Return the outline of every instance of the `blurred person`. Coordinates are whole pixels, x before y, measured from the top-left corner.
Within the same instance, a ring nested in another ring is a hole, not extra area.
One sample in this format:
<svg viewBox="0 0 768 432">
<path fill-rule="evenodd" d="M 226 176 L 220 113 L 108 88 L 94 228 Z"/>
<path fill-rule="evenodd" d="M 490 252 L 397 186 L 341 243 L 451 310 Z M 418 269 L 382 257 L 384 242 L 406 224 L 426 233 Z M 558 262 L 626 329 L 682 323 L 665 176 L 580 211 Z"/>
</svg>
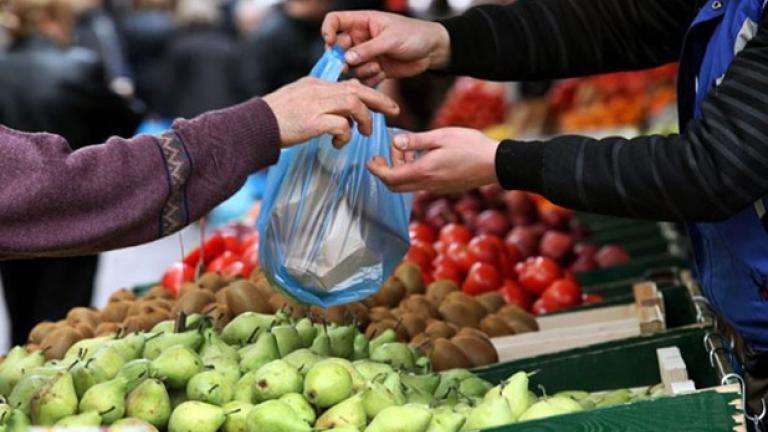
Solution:
<svg viewBox="0 0 768 432">
<path fill-rule="evenodd" d="M 163 64 L 163 57 L 175 33 L 175 27 L 170 0 L 134 0 L 134 10 L 128 13 L 122 17 L 119 24 L 123 36 L 127 58 L 134 77 L 135 93 L 147 106 L 148 114 L 157 116 L 162 110 L 163 88 L 164 79 Z"/>
<path fill-rule="evenodd" d="M 8 52 L 0 57 L 0 123 L 23 131 L 56 133 L 66 138 L 75 150 L 90 143 L 102 141 L 111 135 L 130 135 L 138 124 L 139 114 L 132 109 L 128 101 L 113 93 L 108 87 L 102 66 L 94 52 L 80 48 L 70 48 L 73 38 L 76 19 L 76 3 L 72 0 L 14 0 L 12 8 L 18 24 L 12 31 L 13 42 Z M 98 257 L 89 255 L 72 258 L 54 258 L 0 262 L 0 271 L 11 320 L 13 344 L 24 343 L 29 330 L 39 321 L 62 319 L 72 307 L 90 305 Z"/>
<path fill-rule="evenodd" d="M 324 52 L 324 42 L 318 35 L 323 18 L 334 6 L 334 0 L 285 0 L 279 4 L 275 5 L 262 20 L 256 31 L 245 43 L 244 51 L 242 55 L 244 87 L 248 95 L 263 95 L 308 73 L 318 57 Z"/>
<path fill-rule="evenodd" d="M 126 56 L 123 43 L 119 34 L 114 20 L 105 8 L 103 0 L 77 0 L 79 4 L 78 17 L 75 36 L 75 45 L 90 49 L 98 54 L 100 60 L 104 66 L 107 80 L 113 91 L 125 97 L 132 97 L 134 93 L 134 84 Z"/>
<path fill-rule="evenodd" d="M 240 84 L 240 64 L 238 45 L 220 26 L 221 22 L 220 10 L 212 0 L 179 0 L 177 5 L 176 20 L 179 27 L 168 49 L 165 60 L 167 65 L 165 69 L 166 78 L 164 106 L 167 114 L 173 117 L 190 118 L 210 110 L 226 107 L 241 101 L 243 94 Z"/>
</svg>

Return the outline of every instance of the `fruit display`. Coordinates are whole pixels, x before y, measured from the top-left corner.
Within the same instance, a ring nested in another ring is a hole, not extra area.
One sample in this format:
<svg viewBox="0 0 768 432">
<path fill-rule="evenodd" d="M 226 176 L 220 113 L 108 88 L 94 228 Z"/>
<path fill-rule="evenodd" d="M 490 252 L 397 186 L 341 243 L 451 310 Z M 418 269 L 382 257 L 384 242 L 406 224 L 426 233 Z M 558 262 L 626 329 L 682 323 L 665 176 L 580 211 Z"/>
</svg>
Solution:
<svg viewBox="0 0 768 432">
<path fill-rule="evenodd" d="M 252 312 L 243 312 L 218 331 L 206 316 L 180 314 L 177 319 L 158 322 L 149 332 L 122 332 L 116 335 L 82 339 L 65 350 L 13 348 L 0 365 L 0 392 L 6 399 L 0 405 L 1 423 L 75 427 L 110 425 L 182 432 L 288 431 L 293 432 L 320 430 L 384 432 L 468 431 L 549 417 L 594 408 L 627 403 L 661 395 L 659 388 L 591 393 L 571 391 L 548 396 L 529 390 L 529 373 L 519 371 L 500 383 L 491 383 L 460 367 L 437 373 L 431 371 L 432 362 L 452 361 L 454 353 L 446 352 L 443 359 L 430 360 L 413 347 L 396 341 L 395 331 L 387 329 L 370 340 L 353 326 L 312 323 L 308 318 L 292 319 L 286 311 L 271 315 Z M 437 339 L 434 349 L 439 349 L 445 339 Z"/>
<path fill-rule="evenodd" d="M 433 120 L 433 128 L 438 128 L 450 126 L 465 127 L 483 129 L 503 122 L 507 115 L 508 107 L 506 100 L 506 90 L 503 84 L 466 77 L 458 78 L 453 87 L 449 90 L 443 103 L 437 112 Z"/>
</svg>

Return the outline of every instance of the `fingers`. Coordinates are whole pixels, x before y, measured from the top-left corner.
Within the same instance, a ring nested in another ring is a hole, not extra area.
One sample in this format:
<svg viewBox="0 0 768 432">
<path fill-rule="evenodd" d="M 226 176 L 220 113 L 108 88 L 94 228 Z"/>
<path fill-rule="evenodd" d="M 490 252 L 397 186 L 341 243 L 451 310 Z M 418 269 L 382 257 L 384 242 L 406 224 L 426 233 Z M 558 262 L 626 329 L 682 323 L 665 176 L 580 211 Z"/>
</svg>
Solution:
<svg viewBox="0 0 768 432">
<path fill-rule="evenodd" d="M 369 108 L 374 111 L 381 112 L 387 115 L 397 115 L 399 112 L 399 106 L 392 99 L 380 92 L 372 88 L 363 85 L 359 82 L 354 80 L 343 83 L 352 94 L 358 98 Z"/>
<path fill-rule="evenodd" d="M 387 78 L 386 73 L 382 72 L 381 72 L 376 75 L 370 78 L 363 80 L 363 84 L 367 86 L 375 88 L 376 87 L 380 84 Z"/>
<path fill-rule="evenodd" d="M 341 148 L 342 146 L 350 141 L 352 134 L 351 126 L 348 119 L 339 115 L 327 114 L 323 114 L 317 120 L 317 124 L 314 131 L 314 135 L 316 136 L 324 134 L 329 134 L 333 136 L 332 144 L 337 148 Z"/>
<path fill-rule="evenodd" d="M 410 152 L 430 150 L 434 149 L 440 146 L 443 134 L 438 130 L 423 133 L 407 134 L 401 134 L 394 137 L 394 146 L 401 150 Z"/>
<path fill-rule="evenodd" d="M 370 61 L 378 56 L 386 54 L 393 49 L 397 42 L 396 38 L 387 33 L 383 33 L 378 36 L 357 45 L 349 49 L 345 54 L 345 59 L 350 65 L 355 66 Z"/>
<path fill-rule="evenodd" d="M 332 12 L 327 14 L 321 27 L 321 33 L 324 40 L 327 45 L 332 45 L 338 42 L 338 34 L 347 32 L 357 26 L 367 26 L 369 19 L 369 12 L 348 11 L 346 12 Z"/>
<path fill-rule="evenodd" d="M 362 81 L 373 77 L 381 73 L 382 71 L 380 64 L 377 62 L 369 62 L 354 69 L 353 71 L 356 77 Z"/>
<path fill-rule="evenodd" d="M 372 174 L 379 178 L 392 192 L 408 192 L 424 188 L 421 173 L 421 168 L 419 162 L 389 167 L 386 162 L 380 155 L 367 163 L 366 166 Z"/>
</svg>

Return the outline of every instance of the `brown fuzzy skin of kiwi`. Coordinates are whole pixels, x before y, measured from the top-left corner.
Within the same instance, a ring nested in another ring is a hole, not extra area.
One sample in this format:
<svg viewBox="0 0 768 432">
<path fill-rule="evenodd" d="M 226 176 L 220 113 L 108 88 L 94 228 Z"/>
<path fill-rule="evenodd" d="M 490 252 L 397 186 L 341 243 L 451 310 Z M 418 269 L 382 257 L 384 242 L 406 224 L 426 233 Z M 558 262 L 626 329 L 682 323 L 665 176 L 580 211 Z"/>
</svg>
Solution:
<svg viewBox="0 0 768 432">
<path fill-rule="evenodd" d="M 400 308 L 405 311 L 414 313 L 424 319 L 434 318 L 438 318 L 439 314 L 437 308 L 429 301 L 425 295 L 421 294 L 415 294 L 407 297 L 400 303 Z"/>
<path fill-rule="evenodd" d="M 274 311 L 273 307 L 268 300 L 261 295 L 254 284 L 245 280 L 242 280 L 234 282 L 224 289 L 218 292 L 224 292 L 225 302 L 232 313 L 238 315 L 247 312 L 253 312 L 269 314 Z"/>
<path fill-rule="evenodd" d="M 521 308 L 515 305 L 509 304 L 500 309 L 497 313 L 502 316 L 515 318 L 518 321 L 522 321 L 528 327 L 534 331 L 539 331 L 538 323 L 535 317 Z"/>
<path fill-rule="evenodd" d="M 289 310 L 292 318 L 300 318 L 305 316 L 309 313 L 310 309 L 294 301 L 280 293 L 275 293 L 268 299 L 275 312 L 283 310 Z"/>
<path fill-rule="evenodd" d="M 75 307 L 68 312 L 66 319 L 68 323 L 74 326 L 79 323 L 85 323 L 94 328 L 99 322 L 99 312 L 93 309 L 84 307 Z"/>
<path fill-rule="evenodd" d="M 213 293 L 216 293 L 227 285 L 225 280 L 219 273 L 215 272 L 207 272 L 201 276 L 198 280 L 198 284 L 204 289 Z"/>
<path fill-rule="evenodd" d="M 506 321 L 505 321 L 508 326 L 517 334 L 527 333 L 532 332 L 539 331 L 530 327 L 525 323 L 508 317 Z"/>
<path fill-rule="evenodd" d="M 86 323 L 82 322 L 80 322 L 74 326 L 77 331 L 84 337 L 82 338 L 93 338 L 95 335 L 95 327 L 92 327 Z"/>
<path fill-rule="evenodd" d="M 136 315 L 128 317 L 124 320 L 120 327 L 123 332 L 128 333 L 143 331 L 146 329 L 151 328 L 150 323 L 151 325 L 148 315 Z"/>
<path fill-rule="evenodd" d="M 40 345 L 44 351 L 46 360 L 59 359 L 63 358 L 67 350 L 75 343 L 83 338 L 79 332 L 73 328 L 67 325 L 62 325 L 46 336 Z"/>
<path fill-rule="evenodd" d="M 345 305 L 340 305 L 338 306 L 334 306 L 324 310 L 320 308 L 310 308 L 311 312 L 312 313 L 320 315 L 325 322 L 333 323 L 339 325 L 348 325 L 352 318 L 350 315 L 347 315 L 347 309 Z"/>
<path fill-rule="evenodd" d="M 179 289 L 178 293 L 177 298 L 180 298 L 187 294 L 187 293 L 192 291 L 203 290 L 203 287 L 198 284 L 199 283 L 193 282 L 184 282 Z"/>
<path fill-rule="evenodd" d="M 495 314 L 491 314 L 482 319 L 479 325 L 480 329 L 491 337 L 497 337 L 516 334 L 515 330 L 507 324 L 505 320 Z"/>
<path fill-rule="evenodd" d="M 444 320 L 455 325 L 460 328 L 465 327 L 479 327 L 479 322 L 483 315 L 478 315 L 467 302 L 445 300 L 440 306 L 439 311 Z"/>
<path fill-rule="evenodd" d="M 136 298 L 133 292 L 125 288 L 124 288 L 114 292 L 110 295 L 108 302 L 110 303 L 112 302 L 123 301 L 131 301 L 136 299 Z"/>
<path fill-rule="evenodd" d="M 225 327 L 231 320 L 232 316 L 227 305 L 223 304 L 215 303 L 211 303 L 204 308 L 202 312 L 205 315 L 211 318 L 214 326 L 219 331 Z"/>
<path fill-rule="evenodd" d="M 456 334 L 456 330 L 452 327 L 443 321 L 435 320 L 426 327 L 424 333 L 433 338 L 451 338 Z"/>
<path fill-rule="evenodd" d="M 390 276 L 382 285 L 377 293 L 373 297 L 373 299 L 377 305 L 392 308 L 396 307 L 406 295 L 406 287 L 400 280 Z"/>
<path fill-rule="evenodd" d="M 121 301 L 117 302 L 111 302 L 101 311 L 100 316 L 100 322 L 113 322 L 117 323 L 123 321 L 127 315 L 128 309 L 132 306 L 133 302 L 125 301 Z"/>
<path fill-rule="evenodd" d="M 374 296 L 369 297 L 362 301 L 362 304 L 370 309 L 378 307 L 380 307 L 374 295 Z"/>
<path fill-rule="evenodd" d="M 458 301 L 465 305 L 473 311 L 473 315 L 477 317 L 478 321 L 488 314 L 488 312 L 484 306 L 474 297 L 468 295 L 462 292 L 454 292 L 449 294 L 446 298 L 443 303 L 453 301 Z"/>
<path fill-rule="evenodd" d="M 451 280 L 438 280 L 428 285 L 426 289 L 426 297 L 433 305 L 437 306 L 442 303 L 450 292 L 457 292 L 460 290 L 458 284 Z"/>
<path fill-rule="evenodd" d="M 369 317 L 371 322 L 376 322 L 381 321 L 387 319 L 395 319 L 395 317 L 388 308 L 379 306 L 380 307 L 374 307 L 369 310 Z"/>
<path fill-rule="evenodd" d="M 112 322 L 101 322 L 96 328 L 93 334 L 97 337 L 114 334 L 118 332 L 120 328 L 120 324 Z"/>
<path fill-rule="evenodd" d="M 420 348 L 424 354 L 428 354 L 431 347 L 431 341 L 436 338 L 433 338 L 429 335 L 425 333 L 421 333 L 414 336 L 411 340 L 409 344 L 413 346 L 421 347 Z"/>
<path fill-rule="evenodd" d="M 56 328 L 56 324 L 52 322 L 48 321 L 43 321 L 34 326 L 30 332 L 28 340 L 31 343 L 39 345 L 47 335 L 51 332 Z"/>
<path fill-rule="evenodd" d="M 357 323 L 357 327 L 361 329 L 366 328 L 371 321 L 369 315 L 369 311 L 367 307 L 359 302 L 347 304 L 347 312 L 351 317 L 353 321 Z"/>
<path fill-rule="evenodd" d="M 417 335 L 423 333 L 426 328 L 426 324 L 425 320 L 416 314 L 411 312 L 406 312 L 400 317 L 402 326 L 408 334 L 408 339 L 411 340 Z"/>
<path fill-rule="evenodd" d="M 147 314 L 155 312 L 157 308 L 156 308 L 149 302 L 143 301 L 139 301 L 133 303 L 127 311 L 126 316 L 127 317 L 138 315 Z"/>
<path fill-rule="evenodd" d="M 156 298 L 171 299 L 174 297 L 164 286 L 158 285 L 150 289 L 145 295 L 142 299 L 145 300 L 151 300 Z"/>
<path fill-rule="evenodd" d="M 394 329 L 397 334 L 398 340 L 402 342 L 409 340 L 409 336 L 405 328 L 400 324 L 396 321 L 392 320 L 385 320 L 379 322 L 370 324 L 366 330 L 366 335 L 369 339 L 373 339 L 387 329 Z"/>
<path fill-rule="evenodd" d="M 215 302 L 215 298 L 214 294 L 207 290 L 201 289 L 202 290 L 192 291 L 179 298 L 171 311 L 174 316 L 181 312 L 183 312 L 188 315 L 201 312 L 200 311 L 208 304 Z"/>
<path fill-rule="evenodd" d="M 432 341 L 432 349 L 429 356 L 432 362 L 433 371 L 441 371 L 459 368 L 472 368 L 472 363 L 461 350 L 447 339 L 443 338 L 438 338 Z"/>
<path fill-rule="evenodd" d="M 498 362 L 498 354 L 495 348 L 486 340 L 470 335 L 463 335 L 459 334 L 450 340 L 467 357 L 474 367 L 484 366 Z"/>
<path fill-rule="evenodd" d="M 488 292 L 475 297 L 475 298 L 489 313 L 493 313 L 497 311 L 503 307 L 506 303 L 503 296 L 500 292 L 495 291 L 493 292 Z"/>
<path fill-rule="evenodd" d="M 394 276 L 402 282 L 405 287 L 407 295 L 422 294 L 425 292 L 425 288 L 420 269 L 418 265 L 408 262 L 403 262 L 395 271 Z"/>
<path fill-rule="evenodd" d="M 170 312 L 173 308 L 175 303 L 167 299 L 161 299 L 153 299 L 146 302 L 156 309 L 162 309 Z"/>
<path fill-rule="evenodd" d="M 490 338 L 487 334 L 480 330 L 475 328 L 467 327 L 463 327 L 465 328 L 460 329 L 456 336 L 470 336 L 478 338 L 485 341 L 489 344 L 491 344 Z"/>
</svg>

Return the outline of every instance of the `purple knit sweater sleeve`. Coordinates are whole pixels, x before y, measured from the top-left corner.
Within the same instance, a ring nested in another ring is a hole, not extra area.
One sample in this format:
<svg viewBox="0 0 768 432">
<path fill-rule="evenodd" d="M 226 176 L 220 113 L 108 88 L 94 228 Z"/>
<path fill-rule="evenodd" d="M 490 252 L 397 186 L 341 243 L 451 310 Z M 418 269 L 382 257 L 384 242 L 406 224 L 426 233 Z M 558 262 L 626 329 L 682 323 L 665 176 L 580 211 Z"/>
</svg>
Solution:
<svg viewBox="0 0 768 432">
<path fill-rule="evenodd" d="M 144 243 L 173 233 L 202 216 L 241 187 L 249 174 L 276 162 L 279 156 L 280 142 L 277 121 L 269 108 L 261 99 L 253 99 L 237 106 L 204 114 L 192 120 L 177 120 L 171 129 L 157 136 L 142 135 L 131 139 L 111 138 L 106 143 L 72 151 L 63 137 L 44 133 L 23 133 L 0 126 L 0 256 L 6 257 L 85 254 Z"/>
</svg>

